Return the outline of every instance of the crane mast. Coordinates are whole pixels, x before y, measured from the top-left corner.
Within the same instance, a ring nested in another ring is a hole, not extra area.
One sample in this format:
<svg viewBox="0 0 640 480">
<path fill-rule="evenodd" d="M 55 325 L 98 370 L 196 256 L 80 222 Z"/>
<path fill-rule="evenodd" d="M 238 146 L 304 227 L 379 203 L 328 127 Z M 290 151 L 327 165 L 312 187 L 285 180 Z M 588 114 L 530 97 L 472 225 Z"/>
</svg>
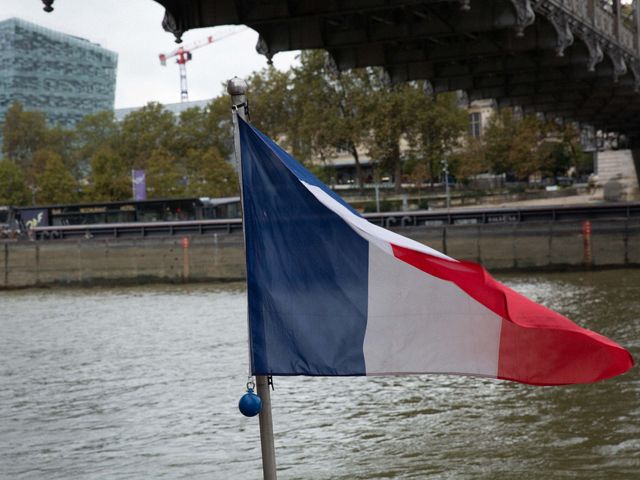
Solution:
<svg viewBox="0 0 640 480">
<path fill-rule="evenodd" d="M 168 59 L 176 57 L 176 62 L 179 66 L 180 76 L 181 102 L 185 102 L 188 101 L 188 93 L 186 69 L 186 63 L 192 60 L 192 51 L 194 50 L 214 43 L 214 37 L 210 35 L 197 41 L 185 46 L 181 46 L 169 53 L 165 54 L 159 54 L 159 57 L 161 65 L 165 66 Z M 243 27 L 222 35 L 216 39 L 216 43 L 247 30 L 247 27 Z"/>
<path fill-rule="evenodd" d="M 165 66 L 168 59 L 176 57 L 176 62 L 179 66 L 180 78 L 180 94 L 181 102 L 185 102 L 188 101 L 188 90 L 186 70 L 186 66 L 187 62 L 192 60 L 192 51 L 210 44 L 214 41 L 213 36 L 209 36 L 186 46 L 181 46 L 175 50 L 167 54 L 159 54 L 159 57 L 161 65 Z"/>
</svg>

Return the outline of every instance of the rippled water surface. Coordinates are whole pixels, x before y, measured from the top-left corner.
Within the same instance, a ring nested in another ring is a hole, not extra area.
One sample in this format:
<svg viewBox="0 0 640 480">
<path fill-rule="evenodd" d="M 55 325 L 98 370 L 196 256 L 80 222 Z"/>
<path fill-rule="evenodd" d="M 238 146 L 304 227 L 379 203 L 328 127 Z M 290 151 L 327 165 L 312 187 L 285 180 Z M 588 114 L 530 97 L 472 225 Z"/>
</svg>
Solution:
<svg viewBox="0 0 640 480">
<path fill-rule="evenodd" d="M 15 479 L 135 479 L 139 478 L 252 479 L 261 477 L 257 420 L 243 418 L 236 409 L 246 378 L 246 311 L 243 285 L 203 285 L 190 287 L 164 286 L 125 289 L 33 290 L 0 293 L 0 477 Z M 439 376 L 360 378 L 277 378 L 272 397 L 280 479 L 456 478 L 508 479 L 519 478 L 640 479 L 640 379 L 636 368 L 622 377 L 592 385 L 546 388 L 472 378 Z M 640 270 L 620 270 L 594 273 L 508 276 L 501 279 L 525 294 L 618 341 L 640 357 Z"/>
</svg>

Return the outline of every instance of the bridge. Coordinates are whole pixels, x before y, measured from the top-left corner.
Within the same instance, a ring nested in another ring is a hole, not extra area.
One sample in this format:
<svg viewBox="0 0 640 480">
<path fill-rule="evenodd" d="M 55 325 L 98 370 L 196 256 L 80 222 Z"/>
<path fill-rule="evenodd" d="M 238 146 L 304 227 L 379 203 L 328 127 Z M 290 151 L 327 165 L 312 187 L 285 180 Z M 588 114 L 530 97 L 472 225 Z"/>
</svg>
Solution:
<svg viewBox="0 0 640 480">
<path fill-rule="evenodd" d="M 187 29 L 227 24 L 245 24 L 260 33 L 257 49 L 269 59 L 281 51 L 304 49 L 327 49 L 338 69 L 371 66 L 383 66 L 391 82 L 427 79 L 435 93 L 456 90 L 466 91 L 470 99 L 493 98 L 502 106 L 520 106 L 527 112 L 536 112 L 581 123 L 605 131 L 626 134 L 635 145 L 640 145 L 640 31 L 639 0 L 355 0 L 347 2 L 320 0 L 155 0 L 167 9 L 163 26 L 179 39 Z"/>
<path fill-rule="evenodd" d="M 640 143 L 640 0 L 247 0 L 155 0 L 167 9 L 162 27 L 174 34 L 179 42 L 186 29 L 229 24 L 245 24 L 260 33 L 257 50 L 269 59 L 279 52 L 302 49 L 327 49 L 338 69 L 372 66 L 382 66 L 391 82 L 427 79 L 434 93 L 457 90 L 465 90 L 470 100 L 488 98 L 495 99 L 499 106 L 520 106 L 527 113 L 537 113 L 573 121 L 605 131 L 626 134 L 635 148 Z M 54 0 L 42 0 L 46 11 L 51 11 Z"/>
</svg>

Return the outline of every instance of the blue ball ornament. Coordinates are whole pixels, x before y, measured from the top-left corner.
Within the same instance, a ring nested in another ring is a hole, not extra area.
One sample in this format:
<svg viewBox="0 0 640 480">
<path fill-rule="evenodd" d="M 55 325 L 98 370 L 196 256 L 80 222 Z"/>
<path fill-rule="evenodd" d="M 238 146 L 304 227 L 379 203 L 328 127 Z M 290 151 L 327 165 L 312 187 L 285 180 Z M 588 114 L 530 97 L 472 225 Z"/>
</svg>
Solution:
<svg viewBox="0 0 640 480">
<path fill-rule="evenodd" d="M 252 417 L 260 413 L 262 406 L 262 401 L 260 397 L 256 394 L 254 392 L 252 388 L 248 388 L 246 393 L 242 396 L 239 402 L 239 409 L 242 414 L 247 417 Z"/>
</svg>

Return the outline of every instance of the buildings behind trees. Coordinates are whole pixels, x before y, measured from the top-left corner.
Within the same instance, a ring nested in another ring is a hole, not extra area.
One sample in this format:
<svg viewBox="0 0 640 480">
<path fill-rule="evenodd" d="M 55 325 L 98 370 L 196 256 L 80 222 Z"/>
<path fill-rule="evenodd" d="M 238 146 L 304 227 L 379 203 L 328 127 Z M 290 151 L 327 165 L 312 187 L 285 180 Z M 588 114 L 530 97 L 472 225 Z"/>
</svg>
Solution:
<svg viewBox="0 0 640 480">
<path fill-rule="evenodd" d="M 0 119 L 4 118 L 12 103 L 19 102 L 25 110 L 42 112 L 50 126 L 57 125 L 67 128 L 72 127 L 86 115 L 105 110 L 112 110 L 114 105 L 117 61 L 117 54 L 85 39 L 62 33 L 16 18 L 0 21 L 0 62 L 3 66 L 0 72 Z"/>
<path fill-rule="evenodd" d="M 9 91 L 15 80 L 0 79 L 0 121 L 2 125 L 2 159 L 0 163 L 0 204 L 18 205 L 130 200 L 132 168 L 146 171 L 148 198 L 221 197 L 237 195 L 237 178 L 230 159 L 232 152 L 229 101 L 225 94 L 176 114 L 157 103 L 113 115 L 113 87 L 116 55 L 88 42 L 53 32 L 13 18 L 0 24 L 0 42 L 8 42 L 6 31 L 13 31 L 14 46 L 30 49 L 20 65 L 42 65 L 44 70 L 18 82 L 24 87 L 33 86 L 32 93 Z M 365 186 L 387 181 L 399 191 L 403 185 L 428 186 L 442 181 L 442 163 L 446 158 L 451 174 L 461 184 L 480 174 L 501 174 L 524 181 L 532 177 L 552 177 L 589 168 L 575 127 L 536 117 L 524 117 L 508 109 L 493 113 L 485 104 L 470 110 L 461 93 L 433 94 L 427 81 L 391 84 L 381 69 L 369 68 L 338 73 L 326 53 L 319 51 L 302 51 L 299 65 L 284 72 L 269 66 L 248 79 L 253 122 L 328 183 L 350 185 L 364 193 Z M 73 81 L 57 76 L 54 61 L 41 56 L 52 49 L 32 46 L 33 42 L 58 42 L 68 69 L 86 60 L 103 77 L 79 77 Z M 55 99 L 56 86 L 81 93 Z M 43 98 L 48 87 L 53 93 L 51 98 Z"/>
</svg>

